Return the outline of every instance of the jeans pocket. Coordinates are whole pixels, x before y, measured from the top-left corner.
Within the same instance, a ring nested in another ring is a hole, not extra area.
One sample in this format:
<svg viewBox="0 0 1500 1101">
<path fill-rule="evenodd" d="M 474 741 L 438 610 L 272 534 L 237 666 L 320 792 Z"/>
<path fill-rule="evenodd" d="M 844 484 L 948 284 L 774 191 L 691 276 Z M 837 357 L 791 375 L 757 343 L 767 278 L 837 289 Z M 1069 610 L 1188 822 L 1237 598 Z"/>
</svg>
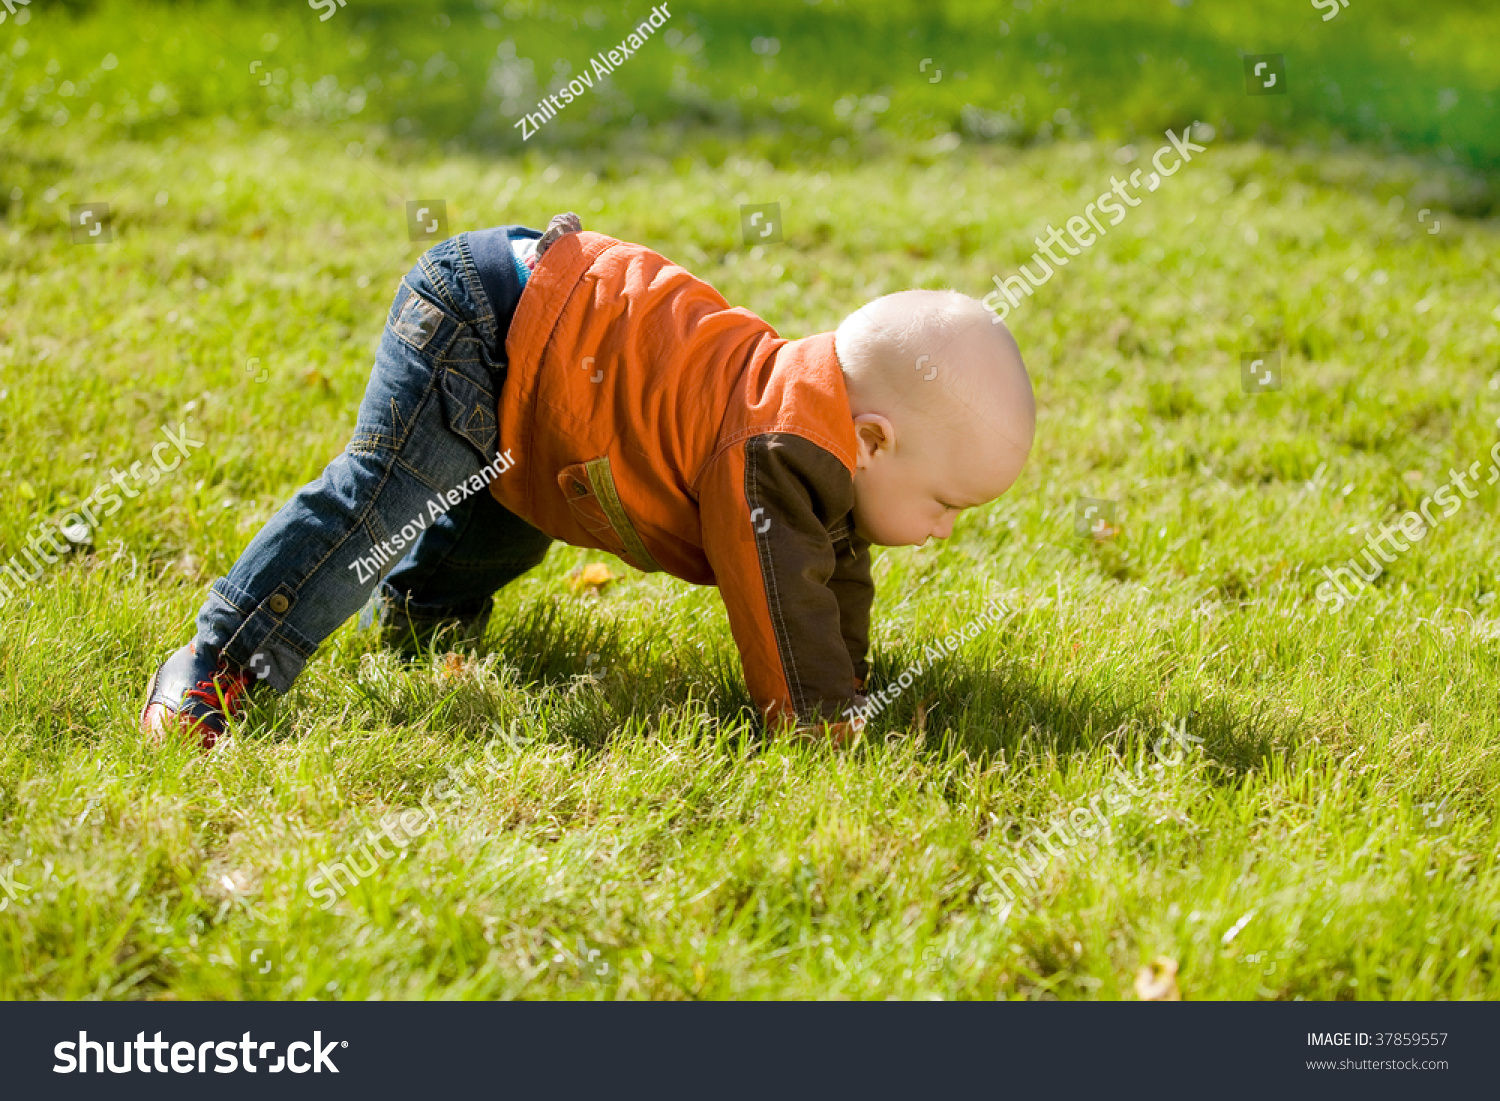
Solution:
<svg viewBox="0 0 1500 1101">
<path fill-rule="evenodd" d="M 388 319 L 388 330 L 416 350 L 423 351 L 435 336 L 445 316 L 442 309 L 413 291 L 406 299 L 394 316 Z"/>
<path fill-rule="evenodd" d="M 492 378 L 480 363 L 468 361 L 462 365 L 469 371 L 451 363 L 443 367 L 440 388 L 445 418 L 450 429 L 477 449 L 482 459 L 489 463 L 498 453 L 499 447 L 496 397 Z M 482 372 L 483 380 L 475 376 Z"/>
</svg>

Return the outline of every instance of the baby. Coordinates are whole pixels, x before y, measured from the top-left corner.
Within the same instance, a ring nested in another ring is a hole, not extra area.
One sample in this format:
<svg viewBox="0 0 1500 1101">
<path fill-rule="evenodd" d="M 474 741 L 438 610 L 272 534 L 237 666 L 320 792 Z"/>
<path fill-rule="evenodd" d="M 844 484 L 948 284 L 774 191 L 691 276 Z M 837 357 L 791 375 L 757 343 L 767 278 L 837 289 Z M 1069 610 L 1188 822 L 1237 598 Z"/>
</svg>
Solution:
<svg viewBox="0 0 1500 1101">
<path fill-rule="evenodd" d="M 555 216 L 545 233 L 515 225 L 461 234 L 427 251 L 396 293 L 348 447 L 264 526 L 198 612 L 195 638 L 156 669 L 140 723 L 153 739 L 180 728 L 210 748 L 258 681 L 285 692 L 319 645 L 372 597 L 386 643 L 417 649 L 444 631 L 463 642 L 482 637 L 496 591 L 542 561 L 552 541 L 609 551 L 634 567 L 720 588 L 752 698 L 771 729 L 848 741 L 859 723 L 835 719 L 863 707 L 871 604 L 870 545 L 919 545 L 951 534 L 957 513 L 999 497 L 1017 479 L 1033 442 L 1035 411 L 1031 386 L 1014 341 L 977 300 L 953 291 L 907 290 L 876 299 L 847 317 L 835 331 L 787 341 L 748 309 L 732 308 L 711 286 L 648 248 L 588 231 L 571 214 Z"/>
</svg>

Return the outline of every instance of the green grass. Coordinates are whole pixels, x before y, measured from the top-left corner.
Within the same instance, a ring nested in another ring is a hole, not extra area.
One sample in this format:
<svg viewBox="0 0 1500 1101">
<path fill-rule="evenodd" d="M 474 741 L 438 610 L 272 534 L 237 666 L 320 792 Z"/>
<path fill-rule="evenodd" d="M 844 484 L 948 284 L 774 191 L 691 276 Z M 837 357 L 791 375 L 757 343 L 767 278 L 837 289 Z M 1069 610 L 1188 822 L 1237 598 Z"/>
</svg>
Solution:
<svg viewBox="0 0 1500 1101">
<path fill-rule="evenodd" d="M 288 696 L 259 704 L 224 751 L 150 750 L 133 729 L 149 670 L 187 637 L 195 607 L 267 517 L 345 444 L 395 284 L 421 251 L 405 237 L 404 199 L 445 197 L 451 232 L 577 209 L 588 227 L 659 248 L 792 337 L 827 329 L 869 297 L 908 286 L 952 286 L 979 296 L 1032 253 L 1031 236 L 1077 212 L 1120 171 L 1124 137 L 1148 158 L 1154 133 L 1009 144 L 900 142 L 786 164 L 722 128 L 684 140 L 667 156 L 640 149 L 448 152 L 376 126 L 267 125 L 241 96 L 148 132 L 21 123 L 0 134 L 5 186 L 21 190 L 0 224 L 0 543 L 5 557 L 184 419 L 206 446 L 123 508 L 21 600 L 0 605 L 0 869 L 0 996 L 14 998 L 779 997 L 1131 998 L 1138 968 L 1167 955 L 1186 998 L 1496 998 L 1500 896 L 1497 485 L 1485 486 L 1337 616 L 1314 598 L 1322 573 L 1500 439 L 1497 227 L 1431 197 L 1490 192 L 1488 176 L 1416 155 L 1230 139 L 1221 118 L 1209 148 L 1009 317 L 1038 389 L 1039 429 L 1031 464 L 1007 497 L 963 516 L 947 544 L 877 553 L 873 684 L 923 669 L 849 754 L 765 741 L 754 720 L 716 592 L 630 571 L 595 600 L 571 592 L 567 571 L 602 556 L 565 548 L 504 593 L 480 654 L 399 664 L 352 622 L 335 634 Z M 1127 781 L 1138 793 L 1099 838 L 1063 848 L 1003 919 L 986 887 L 1027 838 Z M 417 807 L 470 764 L 472 791 L 443 802 L 433 826 L 326 909 L 307 881 L 353 851 L 384 813 Z M 749 251 L 740 246 L 737 204 L 773 201 L 788 213 L 784 243 Z M 110 201 L 116 240 L 103 248 L 69 242 L 67 206 Z M 1080 495 L 1118 501 L 1118 535 L 1101 541 L 1072 534 Z M 1244 394 L 1241 354 L 1281 352 L 1284 391 Z M 923 651 L 996 600 L 1000 623 L 936 663 Z M 247 984 L 240 956 L 253 940 L 281 944 L 275 981 Z M 1181 720 L 1201 744 L 1166 763 L 1151 748 Z M 604 982 L 589 981 L 578 940 L 611 965 Z M 242 46 L 262 32 L 254 14 L 222 33 Z M 27 34 L 72 15 L 35 3 Z M 115 30 L 121 70 L 139 43 Z M 1438 234 L 1416 219 L 1420 206 L 1441 209 Z"/>
<path fill-rule="evenodd" d="M 856 158 L 956 131 L 972 141 L 1029 144 L 1062 139 L 1153 140 L 1165 129 L 1203 119 L 1228 137 L 1290 143 L 1333 138 L 1376 153 L 1423 151 L 1490 173 L 1500 168 L 1500 77 L 1493 62 L 1495 19 L 1491 0 L 1457 0 L 1418 6 L 1406 0 L 1362 0 L 1328 23 L 1307 0 L 1217 4 L 1204 0 L 733 0 L 667 6 L 672 18 L 596 91 L 524 142 L 515 120 L 624 38 L 654 5 L 541 0 L 352 0 L 326 22 L 301 1 L 149 4 L 136 0 L 37 0 L 25 26 L 0 25 L 0 135 L 85 127 L 114 136 L 160 141 L 194 118 L 323 127 L 375 122 L 410 140 L 515 154 L 524 148 L 553 153 L 597 145 L 674 152 L 687 134 L 717 155 L 748 151 L 786 165 L 829 151 Z M 1280 53 L 1287 59 L 1286 95 L 1247 97 L 1242 56 Z M 1495 203 L 1490 191 L 1461 197 L 1466 213 L 1485 214 Z"/>
</svg>

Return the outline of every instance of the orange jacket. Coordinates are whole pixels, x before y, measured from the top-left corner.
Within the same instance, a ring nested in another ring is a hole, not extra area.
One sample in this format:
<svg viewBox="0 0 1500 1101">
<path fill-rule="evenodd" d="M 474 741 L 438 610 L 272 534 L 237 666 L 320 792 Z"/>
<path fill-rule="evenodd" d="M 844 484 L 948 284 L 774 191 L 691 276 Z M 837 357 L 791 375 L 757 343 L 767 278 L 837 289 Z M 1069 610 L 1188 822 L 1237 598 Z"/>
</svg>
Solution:
<svg viewBox="0 0 1500 1101">
<path fill-rule="evenodd" d="M 730 307 L 715 288 L 645 247 L 587 231 L 563 235 L 538 260 L 519 301 L 506 343 L 508 367 L 499 402 L 500 437 L 518 464 L 490 484 L 498 502 L 544 533 L 570 544 L 609 551 L 635 567 L 720 587 L 751 695 L 772 726 L 837 720 L 853 705 L 864 682 L 872 596 L 869 544 L 852 529 L 855 430 L 832 332 L 787 341 L 749 310 Z"/>
</svg>

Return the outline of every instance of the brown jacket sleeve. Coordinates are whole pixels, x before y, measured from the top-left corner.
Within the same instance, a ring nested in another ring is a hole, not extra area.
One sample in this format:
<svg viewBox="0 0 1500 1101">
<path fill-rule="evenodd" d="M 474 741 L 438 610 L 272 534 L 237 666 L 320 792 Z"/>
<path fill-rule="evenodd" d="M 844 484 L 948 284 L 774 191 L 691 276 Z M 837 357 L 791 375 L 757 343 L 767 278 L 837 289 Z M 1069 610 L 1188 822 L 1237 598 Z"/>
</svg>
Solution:
<svg viewBox="0 0 1500 1101">
<path fill-rule="evenodd" d="M 865 675 L 873 587 L 869 570 L 869 547 L 853 531 L 853 481 L 838 457 L 809 440 L 787 432 L 756 435 L 724 451 L 711 462 L 698 487 L 705 549 L 723 597 L 752 698 L 773 729 L 797 723 L 840 722 L 854 704 Z"/>
<path fill-rule="evenodd" d="M 846 535 L 840 537 L 838 532 L 833 533 L 837 564 L 828 584 L 838 602 L 842 636 L 853 665 L 857 689 L 863 690 L 868 676 L 868 654 L 871 611 L 874 591 L 871 575 L 871 559 L 870 544 L 859 537 L 853 530 L 852 514 Z"/>
</svg>

